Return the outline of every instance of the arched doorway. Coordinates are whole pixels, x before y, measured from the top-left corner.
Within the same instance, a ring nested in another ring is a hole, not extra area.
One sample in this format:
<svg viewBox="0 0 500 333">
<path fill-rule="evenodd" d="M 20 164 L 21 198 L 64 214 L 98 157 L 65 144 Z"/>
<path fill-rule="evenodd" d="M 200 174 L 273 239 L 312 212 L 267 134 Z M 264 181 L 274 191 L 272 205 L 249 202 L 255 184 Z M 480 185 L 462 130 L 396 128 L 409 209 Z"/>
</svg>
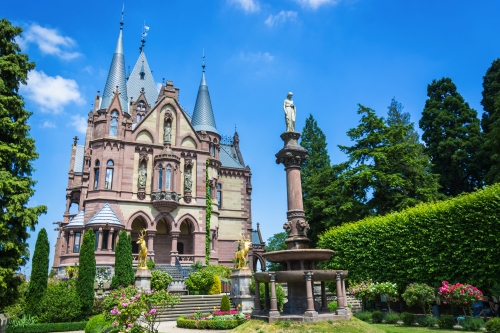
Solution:
<svg viewBox="0 0 500 333">
<path fill-rule="evenodd" d="M 180 228 L 180 233 L 177 244 L 177 250 L 180 254 L 194 254 L 194 227 L 193 223 L 190 219 L 186 219 L 181 222 Z M 180 251 L 178 250 L 182 250 L 182 253 Z"/>
<path fill-rule="evenodd" d="M 170 236 L 170 224 L 164 219 L 162 219 L 157 222 L 156 228 L 156 232 L 154 242 L 155 262 L 158 264 L 169 264 L 170 262 L 171 241 Z"/>
<path fill-rule="evenodd" d="M 139 246 L 137 243 L 140 231 L 145 228 L 147 228 L 147 224 L 142 217 L 138 216 L 133 221 L 131 227 L 131 237 L 132 251 L 133 255 L 135 255 L 139 253 Z"/>
</svg>

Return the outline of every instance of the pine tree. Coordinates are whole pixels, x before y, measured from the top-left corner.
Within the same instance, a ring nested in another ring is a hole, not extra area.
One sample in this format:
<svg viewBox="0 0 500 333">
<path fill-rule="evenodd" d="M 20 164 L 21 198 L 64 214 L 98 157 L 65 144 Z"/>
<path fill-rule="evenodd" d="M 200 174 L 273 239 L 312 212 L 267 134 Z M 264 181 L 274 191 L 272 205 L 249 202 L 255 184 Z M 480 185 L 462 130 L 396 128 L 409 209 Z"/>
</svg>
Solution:
<svg viewBox="0 0 500 333">
<path fill-rule="evenodd" d="M 111 289 L 116 289 L 122 286 L 127 286 L 134 283 L 135 278 L 132 263 L 132 251 L 131 238 L 124 229 L 119 233 L 119 239 L 115 248 L 115 270 L 111 285 Z"/>
<path fill-rule="evenodd" d="M 422 138 L 426 145 L 426 152 L 431 159 L 433 173 L 441 175 L 439 180 L 441 187 L 440 192 L 448 196 L 455 196 L 463 192 L 470 192 L 482 185 L 481 165 L 478 159 L 478 151 L 481 146 L 481 137 L 479 121 L 477 117 L 477 112 L 468 105 L 457 91 L 456 87 L 450 78 L 443 78 L 428 85 L 427 92 L 428 97 L 419 124 L 423 132 Z"/>
<path fill-rule="evenodd" d="M 77 285 L 77 290 L 81 305 L 81 311 L 82 319 L 87 319 L 92 315 L 95 294 L 94 293 L 94 284 L 96 272 L 96 263 L 94 251 L 95 251 L 95 236 L 93 229 L 89 229 L 85 232 L 80 250 L 79 263 L 79 269 Z"/>
<path fill-rule="evenodd" d="M 43 227 L 38 234 L 32 261 L 32 269 L 26 298 L 26 312 L 33 316 L 39 315 L 40 311 L 39 307 L 40 301 L 43 297 L 47 288 L 49 264 L 49 251 L 50 253 L 49 243 L 46 230 Z"/>
<path fill-rule="evenodd" d="M 21 282 L 21 278 L 15 274 L 20 266 L 24 266 L 29 258 L 27 239 L 29 235 L 27 227 L 33 231 L 39 216 L 47 212 L 46 206 L 27 207 L 28 202 L 34 193 L 34 186 L 36 182 L 31 177 L 33 170 L 33 162 L 38 156 L 35 147 L 34 139 L 29 136 L 28 118 L 32 115 L 29 111 L 25 110 L 23 98 L 18 94 L 20 84 L 26 84 L 27 75 L 30 70 L 34 69 L 35 64 L 29 61 L 27 54 L 22 54 L 19 45 L 15 42 L 15 38 L 21 35 L 22 28 L 13 26 L 7 19 L 0 19 L 0 213 L 0 267 L 0 311 L 7 306 L 14 303 L 19 296 L 17 288 Z"/>
<path fill-rule="evenodd" d="M 480 160 L 483 164 L 483 171 L 485 174 L 485 183 L 490 184 L 500 181 L 500 119 L 500 58 L 497 58 L 492 64 L 483 78 L 483 90 L 482 94 L 483 98 L 481 102 L 483 106 L 484 110 L 481 121 L 481 126 L 483 130 L 484 143 L 481 152 Z"/>
<path fill-rule="evenodd" d="M 319 234 L 325 230 L 331 224 L 332 218 L 326 211 L 330 203 L 329 193 L 326 190 L 325 183 L 331 181 L 332 175 L 332 170 L 330 160 L 327 149 L 326 137 L 318 125 L 311 113 L 308 118 L 302 132 L 300 145 L 308 151 L 309 158 L 302 164 L 301 174 L 304 209 L 306 215 L 306 219 L 310 225 L 310 229 L 307 236 L 311 241 L 310 247 L 314 247 L 317 241 Z"/>
</svg>

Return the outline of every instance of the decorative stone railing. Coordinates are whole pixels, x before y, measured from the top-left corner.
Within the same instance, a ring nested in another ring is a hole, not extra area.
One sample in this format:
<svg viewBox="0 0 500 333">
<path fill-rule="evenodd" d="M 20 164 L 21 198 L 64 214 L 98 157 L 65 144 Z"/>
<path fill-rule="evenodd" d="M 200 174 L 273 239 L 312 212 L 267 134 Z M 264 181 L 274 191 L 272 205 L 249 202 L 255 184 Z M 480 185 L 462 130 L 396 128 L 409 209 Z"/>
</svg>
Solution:
<svg viewBox="0 0 500 333">
<path fill-rule="evenodd" d="M 194 255 L 178 255 L 179 262 L 182 264 L 183 263 L 194 263 Z"/>
<path fill-rule="evenodd" d="M 151 192 L 151 200 L 155 208 L 162 213 L 169 213 L 179 206 L 179 201 L 182 197 L 182 196 L 172 191 L 169 192 L 165 191 L 160 191 L 156 192 Z"/>
</svg>

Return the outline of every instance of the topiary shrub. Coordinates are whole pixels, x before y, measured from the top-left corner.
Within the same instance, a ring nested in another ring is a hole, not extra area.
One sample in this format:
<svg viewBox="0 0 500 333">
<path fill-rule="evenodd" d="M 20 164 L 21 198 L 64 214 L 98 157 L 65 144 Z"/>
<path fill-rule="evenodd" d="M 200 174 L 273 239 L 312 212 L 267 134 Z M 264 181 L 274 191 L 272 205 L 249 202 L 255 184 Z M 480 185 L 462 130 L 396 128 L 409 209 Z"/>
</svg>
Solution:
<svg viewBox="0 0 500 333">
<path fill-rule="evenodd" d="M 152 277 L 151 278 L 151 289 L 156 290 L 163 290 L 167 289 L 169 285 L 172 281 L 173 280 L 171 276 L 167 273 L 160 270 L 155 270 L 151 272 Z"/>
<path fill-rule="evenodd" d="M 483 326 L 484 322 L 482 318 L 466 318 L 465 320 L 461 322 L 462 329 L 465 331 L 477 331 L 481 330 L 482 326 Z"/>
<path fill-rule="evenodd" d="M 223 295 L 222 299 L 221 300 L 220 307 L 220 311 L 229 311 L 231 310 L 231 306 L 229 297 L 227 295 Z"/>
<path fill-rule="evenodd" d="M 111 289 L 117 289 L 121 286 L 125 287 L 129 285 L 134 284 L 135 280 L 135 275 L 132 263 L 132 248 L 130 235 L 128 235 L 126 231 L 122 230 L 119 234 L 119 239 L 116 245 L 115 250 L 115 262 L 114 275 L 112 279 L 111 285 Z"/>
<path fill-rule="evenodd" d="M 420 316 L 416 318 L 416 322 L 419 326 L 424 327 L 433 327 L 437 324 L 438 320 L 438 318 L 431 316 Z"/>
<path fill-rule="evenodd" d="M 403 325 L 406 326 L 410 326 L 414 324 L 415 320 L 415 315 L 412 313 L 406 312 L 402 312 L 404 313 L 401 313 L 400 317 L 403 322 Z"/>
<path fill-rule="evenodd" d="M 99 314 L 95 316 L 90 318 L 85 327 L 84 332 L 87 333 L 98 333 L 102 332 L 107 328 L 113 327 L 112 322 L 107 320 L 103 314 Z"/>
<path fill-rule="evenodd" d="M 396 313 L 388 313 L 385 317 L 384 319 L 385 323 L 390 324 L 397 324 L 400 319 L 399 315 Z"/>
<path fill-rule="evenodd" d="M 361 311 L 363 312 L 358 312 L 354 314 L 355 317 L 362 321 L 366 322 L 370 322 L 370 321 L 372 317 L 372 312 L 366 311 Z"/>
<path fill-rule="evenodd" d="M 43 323 L 39 324 L 27 325 L 23 327 L 17 327 L 7 326 L 6 333 L 37 333 L 60 332 L 76 331 L 83 330 L 86 326 L 87 322 L 86 321 L 82 322 L 70 322 L 48 323 Z"/>
<path fill-rule="evenodd" d="M 221 294 L 222 290 L 221 281 L 218 275 L 214 275 L 214 281 L 208 292 L 209 295 L 217 295 Z"/>
<path fill-rule="evenodd" d="M 43 227 L 38 234 L 33 257 L 32 264 L 32 272 L 26 296 L 26 313 L 34 316 L 39 315 L 42 310 L 40 307 L 40 301 L 43 297 L 47 288 L 49 264 L 49 254 L 50 248 L 46 230 Z"/>
<path fill-rule="evenodd" d="M 335 312 L 338 308 L 338 303 L 335 301 L 331 301 L 333 302 L 328 303 L 328 307 L 331 312 Z"/>
<path fill-rule="evenodd" d="M 96 261 L 94 252 L 95 250 L 95 236 L 92 228 L 85 232 L 80 250 L 78 279 L 76 284 L 78 295 L 80 301 L 82 318 L 88 319 L 92 315 L 95 295 L 94 288 L 94 283 L 96 272 Z"/>
<path fill-rule="evenodd" d="M 451 315 L 441 315 L 438 319 L 438 325 L 440 329 L 453 329 L 454 325 L 455 325 L 455 320 L 453 316 Z"/>
<path fill-rule="evenodd" d="M 490 318 L 485 324 L 486 331 L 490 333 L 500 333 L 500 318 Z"/>
<path fill-rule="evenodd" d="M 382 311 L 373 311 L 372 314 L 372 322 L 377 324 L 382 323 L 383 319 L 383 315 Z"/>
</svg>

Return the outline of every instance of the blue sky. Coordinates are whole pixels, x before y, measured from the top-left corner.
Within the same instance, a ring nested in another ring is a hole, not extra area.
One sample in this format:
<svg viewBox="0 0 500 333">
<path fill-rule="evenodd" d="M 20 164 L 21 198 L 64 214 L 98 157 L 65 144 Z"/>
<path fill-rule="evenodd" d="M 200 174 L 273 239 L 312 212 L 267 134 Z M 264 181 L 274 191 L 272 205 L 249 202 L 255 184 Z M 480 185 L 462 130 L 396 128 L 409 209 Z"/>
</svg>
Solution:
<svg viewBox="0 0 500 333">
<path fill-rule="evenodd" d="M 346 160 L 336 145 L 350 145 L 345 131 L 358 124 L 357 103 L 368 106 L 385 116 L 392 96 L 402 103 L 417 124 L 425 102 L 427 85 L 434 79 L 450 76 L 467 102 L 481 114 L 482 77 L 492 61 L 499 57 L 500 2 L 496 1 L 304 0 L 286 0 L 148 1 L 125 2 L 124 42 L 126 65 L 133 67 L 138 56 L 143 23 L 150 27 L 145 50 L 155 81 L 172 80 L 180 90 L 180 102 L 189 113 L 193 110 L 201 74 L 201 55 L 204 48 L 206 57 L 206 74 L 219 133 L 232 136 L 236 124 L 245 163 L 251 167 L 253 178 L 252 212 L 254 224 L 259 222 L 265 239 L 282 230 L 286 215 L 285 173 L 282 166 L 276 165 L 274 154 L 283 146 L 279 136 L 285 129 L 282 105 L 288 91 L 293 91 L 298 114 L 296 129 L 301 130 L 309 113 L 313 114 L 327 138 L 330 155 L 334 164 Z M 86 119 L 97 91 L 102 91 L 117 39 L 123 1 L 25 1 L 1 0 L 0 14 L 26 30 L 20 44 L 37 66 L 31 74 L 28 86 L 22 89 L 27 109 L 33 112 L 30 122 L 40 157 L 35 163 L 36 193 L 30 204 L 47 204 L 49 213 L 40 218 L 35 232 L 29 242 L 33 251 L 37 231 L 44 226 L 48 230 L 51 244 L 55 244 L 56 235 L 51 222 L 61 221 L 65 206 L 65 192 L 72 137 L 78 135 L 83 143 Z M 23 270 L 29 272 L 31 264 Z"/>
</svg>

